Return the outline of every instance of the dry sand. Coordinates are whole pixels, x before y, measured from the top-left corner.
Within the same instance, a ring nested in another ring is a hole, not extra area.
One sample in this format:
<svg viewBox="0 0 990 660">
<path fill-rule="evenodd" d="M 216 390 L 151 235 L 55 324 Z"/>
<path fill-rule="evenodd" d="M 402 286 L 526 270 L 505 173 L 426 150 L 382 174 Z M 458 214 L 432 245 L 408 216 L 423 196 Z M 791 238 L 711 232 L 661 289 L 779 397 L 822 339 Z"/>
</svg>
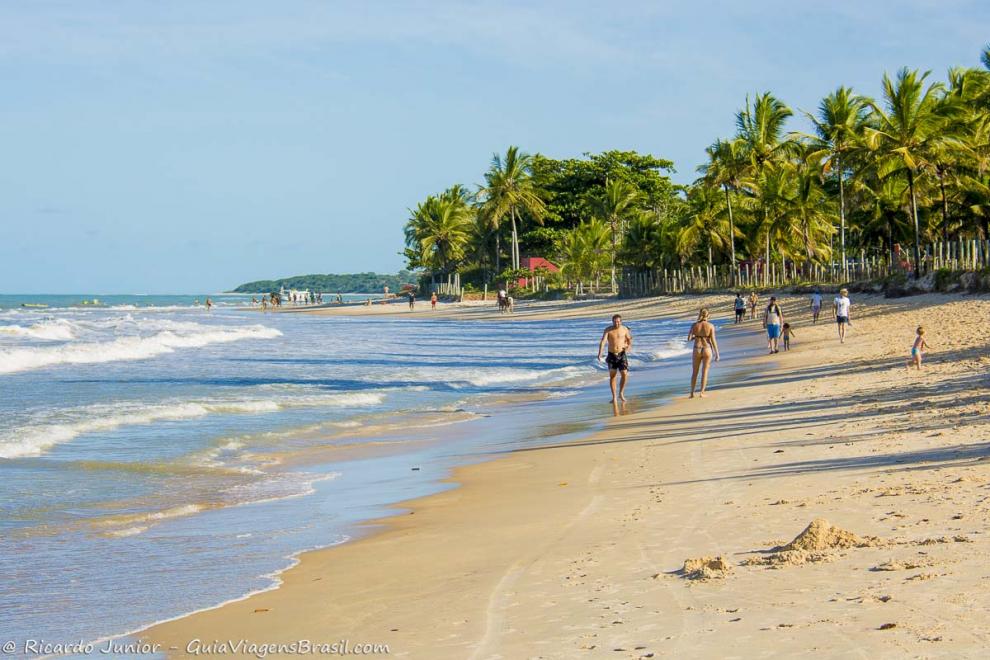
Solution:
<svg viewBox="0 0 990 660">
<path fill-rule="evenodd" d="M 832 322 L 810 326 L 805 300 L 785 299 L 785 311 L 796 328 L 793 350 L 769 359 L 756 321 L 731 331 L 753 344 L 753 373 L 713 390 L 707 399 L 684 400 L 611 420 L 603 432 L 573 444 L 523 452 L 455 472 L 459 488 L 408 503 L 376 533 L 348 545 L 304 554 L 300 565 L 286 572 L 282 588 L 153 628 L 146 636 L 182 651 L 189 639 L 250 639 L 260 643 L 299 640 L 388 643 L 392 656 L 422 658 L 770 657 L 813 653 L 827 657 L 984 656 L 990 646 L 990 402 L 990 298 L 931 295 L 893 301 L 855 296 L 849 340 L 840 346 Z M 628 318 L 682 313 L 712 303 L 724 319 L 732 300 L 684 298 L 621 303 Z M 599 303 L 521 307 L 515 318 L 610 313 L 616 304 Z M 920 373 L 904 368 L 917 324 L 927 324 L 932 351 Z M 436 314 L 488 317 L 491 309 L 447 310 Z"/>
</svg>

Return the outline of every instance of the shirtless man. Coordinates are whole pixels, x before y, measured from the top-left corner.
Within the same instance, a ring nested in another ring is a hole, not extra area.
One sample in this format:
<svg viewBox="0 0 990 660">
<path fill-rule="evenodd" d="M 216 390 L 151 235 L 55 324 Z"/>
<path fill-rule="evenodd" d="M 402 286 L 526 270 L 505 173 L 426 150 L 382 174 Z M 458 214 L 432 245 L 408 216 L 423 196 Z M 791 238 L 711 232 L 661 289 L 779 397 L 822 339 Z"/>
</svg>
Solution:
<svg viewBox="0 0 990 660">
<path fill-rule="evenodd" d="M 598 351 L 598 360 L 602 361 L 602 352 L 607 342 L 608 348 L 608 354 L 606 359 L 609 369 L 609 380 L 613 403 L 616 403 L 616 376 L 621 373 L 618 397 L 620 401 L 625 401 L 624 392 L 627 383 L 628 363 L 626 352 L 632 347 L 632 336 L 628 329 L 622 325 L 620 314 L 615 314 L 612 318 L 612 325 L 606 327 L 601 338 Z"/>
</svg>

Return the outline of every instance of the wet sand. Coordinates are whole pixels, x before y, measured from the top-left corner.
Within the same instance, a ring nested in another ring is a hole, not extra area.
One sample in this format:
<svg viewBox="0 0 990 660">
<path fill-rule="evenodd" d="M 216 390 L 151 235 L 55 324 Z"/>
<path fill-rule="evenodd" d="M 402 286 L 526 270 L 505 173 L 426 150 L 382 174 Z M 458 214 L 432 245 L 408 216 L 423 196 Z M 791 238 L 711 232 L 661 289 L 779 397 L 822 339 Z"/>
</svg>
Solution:
<svg viewBox="0 0 990 660">
<path fill-rule="evenodd" d="M 189 640 L 247 639 L 260 643 L 340 640 L 388 644 L 392 655 L 411 658 L 752 657 L 818 653 L 827 656 L 981 656 L 990 642 L 990 414 L 990 298 L 931 295 L 890 301 L 855 295 L 848 343 L 840 345 L 827 310 L 818 326 L 811 326 L 805 300 L 785 296 L 784 311 L 796 328 L 793 349 L 768 358 L 760 325 L 752 321 L 728 331 L 753 344 L 747 372 L 701 399 L 685 400 L 613 418 L 602 432 L 567 445 L 516 452 L 498 460 L 459 469 L 452 478 L 461 487 L 404 504 L 395 516 L 369 525 L 375 532 L 350 544 L 304 554 L 278 589 L 152 628 L 144 635 L 181 655 Z M 687 313 L 709 303 L 721 319 L 731 314 L 731 300 L 724 297 L 520 306 L 516 319 L 609 314 L 617 308 L 631 319 Z M 932 350 L 921 373 L 904 368 L 918 323 L 927 324 Z M 498 317 L 490 309 L 446 309 L 435 314 L 461 318 Z M 786 545 L 816 519 L 821 521 L 795 545 Z"/>
</svg>

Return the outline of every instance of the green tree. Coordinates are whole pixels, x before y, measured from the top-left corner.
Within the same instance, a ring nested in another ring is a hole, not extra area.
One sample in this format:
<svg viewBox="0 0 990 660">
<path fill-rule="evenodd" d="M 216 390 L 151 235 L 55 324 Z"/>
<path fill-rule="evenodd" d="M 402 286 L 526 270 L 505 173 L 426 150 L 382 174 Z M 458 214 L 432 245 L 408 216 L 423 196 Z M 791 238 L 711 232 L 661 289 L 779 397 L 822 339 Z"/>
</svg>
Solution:
<svg viewBox="0 0 990 660">
<path fill-rule="evenodd" d="M 430 196 L 413 210 L 405 228 L 406 243 L 412 266 L 427 267 L 435 273 L 450 273 L 455 265 L 463 258 L 473 232 L 475 217 L 463 187 L 457 185 L 437 196 Z"/>
<path fill-rule="evenodd" d="M 618 293 L 618 287 L 616 275 L 616 257 L 618 250 L 619 237 L 622 233 L 627 223 L 642 213 L 645 196 L 639 189 L 632 184 L 621 180 L 608 180 L 606 184 L 602 195 L 592 202 L 592 216 L 603 222 L 609 227 L 611 240 L 610 261 L 610 272 L 611 286 L 613 294 Z"/>
<path fill-rule="evenodd" d="M 843 275 L 847 279 L 848 269 L 846 245 L 845 174 L 848 167 L 847 154 L 856 147 L 862 137 L 869 110 L 869 101 L 846 87 L 841 86 L 820 101 L 817 115 L 806 114 L 816 128 L 812 143 L 813 153 L 810 157 L 820 162 L 824 174 L 835 173 L 838 181 L 840 230 L 840 244 Z"/>
<path fill-rule="evenodd" d="M 502 221 L 508 216 L 511 225 L 512 269 L 518 269 L 520 258 L 518 234 L 518 226 L 522 213 L 526 213 L 534 222 L 541 223 L 545 212 L 545 205 L 533 181 L 532 174 L 532 157 L 511 145 L 503 158 L 499 154 L 494 154 L 488 171 L 485 175 L 485 185 L 480 192 L 484 199 L 483 206 L 484 217 L 494 226 L 497 231 Z"/>
<path fill-rule="evenodd" d="M 687 205 L 688 210 L 677 236 L 677 252 L 682 259 L 688 259 L 703 246 L 707 249 L 707 260 L 709 265 L 713 265 L 713 251 L 724 252 L 735 242 L 728 240 L 731 234 L 729 227 L 728 200 L 723 199 L 719 188 L 705 185 L 692 187 L 688 194 Z"/>
<path fill-rule="evenodd" d="M 562 252 L 559 259 L 562 274 L 578 283 L 590 283 L 596 281 L 608 265 L 609 257 L 610 230 L 605 223 L 597 219 L 591 219 L 580 224 L 567 232 L 564 238 Z"/>
<path fill-rule="evenodd" d="M 736 259 L 735 242 L 736 228 L 732 204 L 732 194 L 740 189 L 746 168 L 747 161 L 744 154 L 744 146 L 742 141 L 738 139 L 728 140 L 719 139 L 705 150 L 709 161 L 699 169 L 703 174 L 703 183 L 711 186 L 720 187 L 724 190 L 728 220 L 728 242 L 730 249 L 731 276 L 734 284 L 735 278 Z"/>
<path fill-rule="evenodd" d="M 922 73 L 904 68 L 899 71 L 895 81 L 885 74 L 883 80 L 883 106 L 873 101 L 869 102 L 874 118 L 872 125 L 865 128 L 866 144 L 874 153 L 880 178 L 905 175 L 908 183 L 910 210 L 914 236 L 913 257 L 916 276 L 920 276 L 922 268 L 920 252 L 921 235 L 918 216 L 918 178 L 935 163 L 937 155 L 952 138 L 950 134 L 949 107 L 941 102 L 946 88 L 940 83 L 925 84 L 930 72 Z"/>
</svg>

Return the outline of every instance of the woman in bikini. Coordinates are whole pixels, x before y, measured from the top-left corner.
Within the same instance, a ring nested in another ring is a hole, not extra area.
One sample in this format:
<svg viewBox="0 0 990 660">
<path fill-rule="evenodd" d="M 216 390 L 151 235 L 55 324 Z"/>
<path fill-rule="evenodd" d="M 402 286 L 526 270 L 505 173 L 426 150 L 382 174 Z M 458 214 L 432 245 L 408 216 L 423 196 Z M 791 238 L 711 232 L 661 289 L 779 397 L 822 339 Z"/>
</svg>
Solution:
<svg viewBox="0 0 990 660">
<path fill-rule="evenodd" d="M 701 383 L 699 396 L 704 397 L 707 384 L 709 368 L 713 357 L 715 361 L 719 361 L 719 352 L 717 344 L 715 327 L 709 321 L 709 313 L 707 309 L 701 309 L 696 323 L 691 326 L 687 339 L 694 342 L 692 361 L 691 391 L 689 399 L 694 397 L 699 369 L 701 369 Z"/>
</svg>

